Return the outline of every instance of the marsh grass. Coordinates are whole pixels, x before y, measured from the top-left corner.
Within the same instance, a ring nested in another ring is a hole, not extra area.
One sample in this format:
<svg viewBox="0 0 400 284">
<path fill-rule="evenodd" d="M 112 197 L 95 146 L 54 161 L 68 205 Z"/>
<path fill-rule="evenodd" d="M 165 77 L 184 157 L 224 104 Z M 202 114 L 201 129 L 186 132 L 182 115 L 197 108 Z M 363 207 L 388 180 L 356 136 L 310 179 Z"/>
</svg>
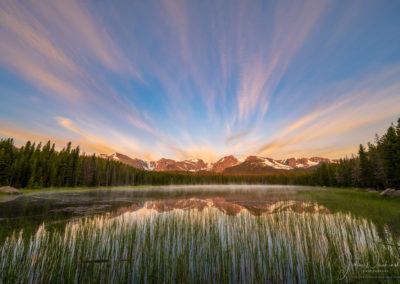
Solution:
<svg viewBox="0 0 400 284">
<path fill-rule="evenodd" d="M 372 222 L 346 214 L 297 213 L 290 211 L 254 216 L 245 211 L 235 216 L 227 215 L 213 208 L 201 210 L 174 210 L 162 213 L 144 208 L 134 212 L 128 212 L 116 217 L 105 215 L 85 218 L 67 223 L 63 231 L 51 230 L 43 225 L 29 239 L 24 239 L 21 233 L 15 233 L 7 239 L 0 248 L 0 278 L 5 283 L 59 283 L 64 282 L 97 283 L 239 283 L 300 283 L 308 282 L 331 283 L 347 281 L 362 282 L 362 276 L 383 276 L 374 272 L 367 273 L 360 267 L 399 263 L 399 241 L 386 230 L 385 239 L 381 238 Z M 385 276 L 393 277 L 400 275 L 398 266 L 393 265 L 386 268 Z M 382 282 L 394 282 L 395 278 L 384 278 Z"/>
<path fill-rule="evenodd" d="M 384 232 L 385 228 L 389 228 L 395 235 L 400 235 L 400 198 L 395 198 L 381 197 L 376 193 L 369 193 L 362 191 L 358 191 L 353 188 L 328 188 L 328 190 L 322 191 L 315 190 L 313 191 L 298 191 L 298 195 L 303 198 L 322 205 L 329 209 L 333 213 L 341 212 L 350 213 L 354 216 L 360 218 L 364 218 L 372 221 L 376 225 L 379 232 L 384 238 Z"/>
</svg>

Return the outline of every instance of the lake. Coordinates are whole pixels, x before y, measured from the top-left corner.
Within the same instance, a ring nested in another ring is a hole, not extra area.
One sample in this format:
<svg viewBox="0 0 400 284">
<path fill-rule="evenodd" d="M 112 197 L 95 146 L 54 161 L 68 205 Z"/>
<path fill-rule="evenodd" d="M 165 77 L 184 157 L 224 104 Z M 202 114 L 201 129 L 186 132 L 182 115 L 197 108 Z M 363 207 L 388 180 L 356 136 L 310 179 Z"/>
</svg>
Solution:
<svg viewBox="0 0 400 284">
<path fill-rule="evenodd" d="M 78 191 L 46 192 L 15 197 L 0 196 L 0 283 L 53 283 L 68 282 L 91 283 L 255 283 L 310 283 L 363 282 L 370 280 L 386 283 L 400 281 L 400 201 L 380 198 L 376 195 L 348 189 L 330 189 L 310 187 L 237 185 L 233 186 L 202 186 L 198 185 L 143 188 L 95 189 Z"/>
</svg>

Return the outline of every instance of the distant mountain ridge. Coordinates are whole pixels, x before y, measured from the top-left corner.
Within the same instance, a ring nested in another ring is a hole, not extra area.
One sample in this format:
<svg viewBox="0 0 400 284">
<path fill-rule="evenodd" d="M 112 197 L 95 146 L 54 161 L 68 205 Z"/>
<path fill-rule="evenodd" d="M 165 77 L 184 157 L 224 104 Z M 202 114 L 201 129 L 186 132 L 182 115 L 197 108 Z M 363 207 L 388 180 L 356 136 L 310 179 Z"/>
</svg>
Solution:
<svg viewBox="0 0 400 284">
<path fill-rule="evenodd" d="M 322 163 L 335 163 L 338 161 L 322 157 L 302 158 L 291 158 L 282 160 L 278 160 L 266 157 L 253 156 L 249 156 L 243 161 L 241 161 L 232 155 L 226 156 L 213 163 L 206 163 L 201 159 L 194 159 L 178 161 L 171 159 L 163 158 L 157 161 L 146 161 L 136 158 L 131 158 L 127 156 L 119 153 L 115 153 L 110 155 L 102 154 L 98 155 L 102 158 L 116 160 L 139 169 L 151 171 L 167 171 L 202 172 L 229 173 L 233 174 L 240 173 L 258 173 L 281 172 L 312 168 L 316 167 Z"/>
</svg>

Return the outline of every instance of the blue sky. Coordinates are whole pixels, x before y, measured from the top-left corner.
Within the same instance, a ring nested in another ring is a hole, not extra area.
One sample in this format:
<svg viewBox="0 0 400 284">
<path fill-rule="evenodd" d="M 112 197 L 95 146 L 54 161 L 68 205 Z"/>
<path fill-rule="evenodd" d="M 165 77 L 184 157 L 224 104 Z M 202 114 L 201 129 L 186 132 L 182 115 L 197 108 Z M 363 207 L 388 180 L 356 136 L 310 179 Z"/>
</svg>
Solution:
<svg viewBox="0 0 400 284">
<path fill-rule="evenodd" d="M 400 1 L 174 1 L 70 1 L 56 0 L 14 1 L 0 0 L 0 137 L 14 137 L 19 144 L 29 139 L 43 142 L 50 139 L 61 146 L 70 140 L 88 153 L 111 153 L 116 151 L 148 160 L 164 157 L 179 159 L 200 158 L 210 162 L 229 153 L 237 156 L 258 155 L 276 158 L 322 156 L 336 158 L 355 153 L 358 144 L 373 141 L 375 133 L 381 134 L 400 114 Z"/>
</svg>

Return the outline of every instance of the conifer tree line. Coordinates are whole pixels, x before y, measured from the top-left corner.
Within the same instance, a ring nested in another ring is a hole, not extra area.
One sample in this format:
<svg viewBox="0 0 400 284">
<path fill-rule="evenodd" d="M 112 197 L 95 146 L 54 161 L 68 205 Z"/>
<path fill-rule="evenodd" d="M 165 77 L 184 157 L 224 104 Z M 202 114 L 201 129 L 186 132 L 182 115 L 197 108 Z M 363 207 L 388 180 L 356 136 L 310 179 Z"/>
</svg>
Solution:
<svg viewBox="0 0 400 284">
<path fill-rule="evenodd" d="M 397 127 L 393 124 L 388 128 L 386 132 L 381 138 L 376 134 L 375 143 L 368 143 L 367 147 L 361 144 L 359 147 L 358 156 L 339 160 L 338 164 L 324 164 L 316 169 L 312 174 L 310 183 L 315 185 L 356 187 L 373 188 L 380 189 L 389 188 L 400 189 L 400 117 L 397 122 Z"/>
<path fill-rule="evenodd" d="M 43 146 L 29 141 L 23 146 L 19 148 L 14 146 L 14 142 L 12 138 L 0 140 L 0 186 L 8 185 L 18 188 L 67 187 L 82 186 L 86 187 L 132 185 L 207 184 L 222 184 L 237 183 L 260 184 L 306 184 L 303 174 L 279 175 L 230 175 L 207 173 L 157 172 L 140 170 L 115 160 L 105 159 L 92 155 L 81 154 L 79 147 L 72 149 L 70 143 L 59 152 L 55 151 L 55 145 L 49 141 Z"/>
<path fill-rule="evenodd" d="M 59 152 L 55 151 L 55 145 L 49 141 L 44 145 L 32 143 L 29 140 L 23 147 L 19 148 L 15 147 L 13 139 L 2 139 L 0 142 L 0 185 L 10 185 L 19 188 L 60 187 L 91 186 L 103 186 L 133 184 L 136 170 L 131 167 L 115 161 L 107 160 L 91 155 L 81 155 L 79 147 L 72 149 L 70 143 Z"/>
<path fill-rule="evenodd" d="M 90 186 L 150 185 L 185 184 L 223 184 L 236 183 L 259 184 L 281 184 L 362 187 L 371 187 L 379 189 L 390 187 L 400 189 L 400 117 L 396 126 L 391 125 L 382 137 L 376 136 L 376 143 L 368 143 L 367 148 L 361 145 L 357 156 L 349 158 L 340 159 L 338 163 L 328 164 L 323 164 L 311 171 L 301 172 L 289 172 L 285 174 L 245 175 L 231 175 L 211 173 L 184 173 L 156 172 L 140 170 L 115 160 L 105 159 L 92 155 L 81 154 L 79 147 L 72 148 L 70 143 L 60 151 L 55 151 L 55 145 L 49 141 L 44 146 L 29 141 L 23 146 L 19 148 L 15 147 L 13 139 L 1 139 L 0 144 L 0 186 L 7 185 L 21 188 L 61 187 Z"/>
</svg>

